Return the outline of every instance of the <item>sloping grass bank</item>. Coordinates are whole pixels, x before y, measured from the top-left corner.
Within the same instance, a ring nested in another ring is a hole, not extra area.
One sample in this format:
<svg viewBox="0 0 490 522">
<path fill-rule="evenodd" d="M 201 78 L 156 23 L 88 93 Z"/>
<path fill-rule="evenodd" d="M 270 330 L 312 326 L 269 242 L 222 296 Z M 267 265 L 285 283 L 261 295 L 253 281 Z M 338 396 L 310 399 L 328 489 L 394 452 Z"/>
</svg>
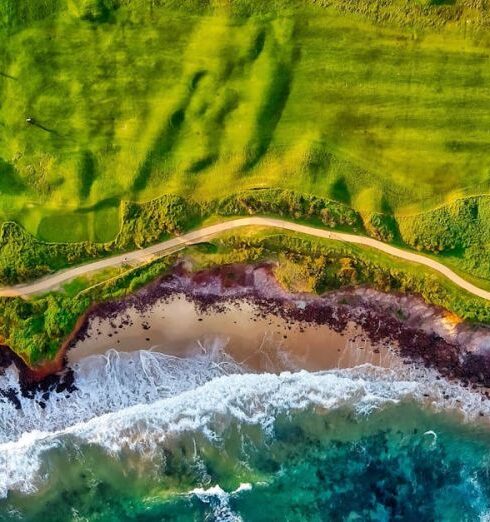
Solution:
<svg viewBox="0 0 490 522">
<path fill-rule="evenodd" d="M 107 242 L 118 231 L 121 200 L 141 202 L 167 194 L 207 201 L 254 188 L 281 188 L 343 202 L 361 213 L 397 214 L 410 206 L 415 213 L 461 196 L 488 192 L 490 72 L 488 67 L 489 17 L 486 1 L 461 0 L 442 2 L 419 0 L 280 0 L 272 3 L 255 0 L 212 1 L 98 0 L 5 0 L 0 3 L 0 130 L 0 222 L 16 221 L 37 238 L 48 242 L 78 241 Z"/>
</svg>

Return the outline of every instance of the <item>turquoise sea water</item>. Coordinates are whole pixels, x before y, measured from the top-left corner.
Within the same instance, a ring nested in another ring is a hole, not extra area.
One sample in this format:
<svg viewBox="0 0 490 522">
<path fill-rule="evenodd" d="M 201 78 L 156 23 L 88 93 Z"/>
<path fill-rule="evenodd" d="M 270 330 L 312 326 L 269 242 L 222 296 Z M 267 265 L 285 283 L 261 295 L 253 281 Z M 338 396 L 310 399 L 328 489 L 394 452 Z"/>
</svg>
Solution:
<svg viewBox="0 0 490 522">
<path fill-rule="evenodd" d="M 143 403 L 119 407 L 114 397 L 111 411 L 82 420 L 65 415 L 66 425 L 54 432 L 29 430 L 0 444 L 0 520 L 65 521 L 72 520 L 107 521 L 139 520 L 225 521 L 434 520 L 490 520 L 490 429 L 486 423 L 487 405 L 472 393 L 424 374 L 422 381 L 368 367 L 315 373 L 253 374 L 214 375 L 208 362 L 198 362 L 204 381 L 181 389 L 176 383 Z M 156 370 L 148 367 L 151 388 L 163 390 Z M 190 371 L 190 367 L 174 365 L 173 374 Z M 72 397 L 72 414 L 80 397 Z M 169 360 L 161 359 L 158 364 L 168 367 Z M 81 385 L 80 396 L 88 393 Z"/>
</svg>

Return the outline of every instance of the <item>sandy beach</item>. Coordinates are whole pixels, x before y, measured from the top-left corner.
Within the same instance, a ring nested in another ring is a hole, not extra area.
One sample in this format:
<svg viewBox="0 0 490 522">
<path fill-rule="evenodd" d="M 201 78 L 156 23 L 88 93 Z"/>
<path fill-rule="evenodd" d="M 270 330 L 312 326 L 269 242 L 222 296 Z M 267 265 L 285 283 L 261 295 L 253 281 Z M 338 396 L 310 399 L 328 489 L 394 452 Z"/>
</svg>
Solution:
<svg viewBox="0 0 490 522">
<path fill-rule="evenodd" d="M 320 296 L 289 293 L 278 284 L 271 264 L 253 265 L 228 265 L 195 272 L 184 263 L 176 267 L 167 275 L 123 299 L 96 305 L 79 321 L 79 325 L 65 343 L 61 352 L 69 367 L 87 356 L 106 353 L 110 349 L 125 351 L 149 349 L 183 357 L 198 353 L 213 340 L 218 340 L 233 359 L 259 371 L 277 371 L 303 368 L 311 371 L 334 368 L 348 368 L 365 362 L 387 367 L 409 361 L 435 368 L 444 376 L 461 380 L 462 384 L 486 385 L 490 384 L 490 368 L 485 348 L 490 337 L 489 329 L 457 321 L 443 310 L 428 305 L 416 296 L 387 294 L 366 288 L 338 290 Z"/>
<path fill-rule="evenodd" d="M 256 371 L 278 371 L 298 369 L 315 370 L 350 367 L 365 363 L 369 363 L 385 367 L 390 365 L 397 356 L 383 344 L 375 345 L 369 342 L 361 329 L 351 322 L 341 334 L 327 326 L 289 320 L 271 313 L 266 313 L 248 300 L 237 300 L 226 303 L 218 313 L 205 311 L 184 294 L 176 294 L 156 301 L 145 310 L 130 308 L 114 318 L 93 317 L 89 322 L 84 339 L 78 341 L 67 353 L 68 365 L 72 366 L 85 357 L 106 352 L 112 348 L 123 352 L 144 349 L 150 349 L 175 356 L 188 357 L 200 353 L 214 341 L 219 343 L 234 360 Z"/>
<path fill-rule="evenodd" d="M 121 352 L 150 350 L 181 357 L 192 357 L 218 342 L 228 356 L 252 370 L 263 372 L 304 369 L 311 371 L 336 368 L 348 368 L 365 363 L 386 367 L 412 362 L 436 369 L 444 376 L 474 387 L 490 385 L 490 360 L 488 353 L 490 330 L 485 327 L 463 322 L 442 309 L 428 305 L 419 297 L 406 294 L 389 294 L 363 287 L 336 290 L 320 295 L 305 293 L 290 293 L 278 284 L 272 264 L 245 265 L 240 263 L 195 271 L 192 266 L 182 262 L 160 278 L 131 294 L 119 299 L 93 304 L 78 320 L 73 330 L 63 343 L 56 358 L 39 367 L 30 368 L 5 345 L 0 368 L 6 368 L 14 362 L 19 370 L 23 393 L 32 394 L 38 388 L 47 391 L 64 387 L 71 390 L 73 378 L 69 368 L 84 358 L 114 350 Z"/>
</svg>

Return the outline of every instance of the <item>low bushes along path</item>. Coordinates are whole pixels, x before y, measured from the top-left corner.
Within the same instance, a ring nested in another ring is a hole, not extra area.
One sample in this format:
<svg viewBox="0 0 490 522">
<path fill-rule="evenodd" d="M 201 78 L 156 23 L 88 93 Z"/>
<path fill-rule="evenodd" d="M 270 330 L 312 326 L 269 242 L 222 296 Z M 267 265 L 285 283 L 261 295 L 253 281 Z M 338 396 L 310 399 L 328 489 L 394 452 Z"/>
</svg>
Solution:
<svg viewBox="0 0 490 522">
<path fill-rule="evenodd" d="M 246 226 L 259 226 L 272 227 L 297 232 L 311 236 L 361 245 L 377 249 L 389 255 L 426 266 L 438 272 L 460 287 L 468 292 L 484 299 L 490 300 L 490 292 L 476 286 L 461 277 L 441 263 L 426 256 L 401 249 L 372 238 L 350 234 L 321 229 L 284 220 L 264 217 L 244 217 L 205 227 L 159 243 L 152 246 L 116 256 L 96 261 L 58 272 L 28 284 L 1 288 L 0 297 L 15 296 L 27 296 L 49 291 L 70 280 L 105 268 L 128 265 L 147 262 L 156 256 L 160 257 L 172 253 L 189 245 L 195 244 L 224 232 Z"/>
</svg>

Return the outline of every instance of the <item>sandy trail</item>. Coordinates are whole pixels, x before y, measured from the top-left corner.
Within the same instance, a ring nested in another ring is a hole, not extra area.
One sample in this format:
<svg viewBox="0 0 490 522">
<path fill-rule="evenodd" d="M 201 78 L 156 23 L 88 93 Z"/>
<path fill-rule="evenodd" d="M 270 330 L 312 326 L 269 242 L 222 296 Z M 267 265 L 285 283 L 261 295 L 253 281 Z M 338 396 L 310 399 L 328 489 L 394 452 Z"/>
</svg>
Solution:
<svg viewBox="0 0 490 522">
<path fill-rule="evenodd" d="M 270 227 L 297 232 L 316 237 L 361 245 L 373 248 L 392 256 L 423 265 L 436 271 L 464 290 L 483 299 L 490 300 L 490 292 L 476 286 L 462 278 L 446 266 L 441 263 L 423 255 L 407 251 L 384 243 L 372 238 L 322 229 L 278 219 L 263 217 L 247 217 L 228 221 L 205 227 L 159 243 L 153 246 L 71 268 L 43 278 L 29 284 L 7 287 L 0 289 L 0 297 L 27 296 L 48 291 L 57 287 L 61 284 L 77 277 L 106 268 L 143 263 L 147 262 L 156 256 L 160 257 L 169 254 L 227 231 L 246 226 L 261 226 Z"/>
</svg>

